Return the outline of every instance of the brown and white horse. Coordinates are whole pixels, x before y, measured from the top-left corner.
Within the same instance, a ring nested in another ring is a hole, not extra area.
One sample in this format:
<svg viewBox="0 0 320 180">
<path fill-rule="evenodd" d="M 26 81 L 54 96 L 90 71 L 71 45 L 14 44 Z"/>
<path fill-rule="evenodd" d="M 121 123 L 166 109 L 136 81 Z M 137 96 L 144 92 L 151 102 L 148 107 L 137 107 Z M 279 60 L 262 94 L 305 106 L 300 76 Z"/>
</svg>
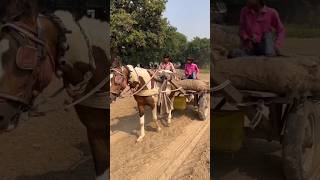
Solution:
<svg viewBox="0 0 320 180">
<path fill-rule="evenodd" d="M 85 59 L 91 59 L 87 53 L 83 57 L 83 52 L 89 52 L 85 44 L 71 42 L 75 39 L 85 39 L 81 35 L 72 37 L 76 31 L 67 36 L 67 41 L 70 46 L 69 52 L 60 40 L 65 35 L 55 16 L 40 16 L 37 6 L 36 1 L 31 1 L 23 0 L 13 1 L 7 0 L 5 6 L 1 11 L 1 15 L 6 17 L 0 33 L 0 132 L 5 132 L 13 129 L 17 127 L 21 113 L 29 110 L 32 105 L 34 100 L 50 82 L 52 78 L 59 69 L 61 71 L 65 86 L 76 87 L 85 79 L 85 75 L 91 72 L 92 77 L 87 82 L 81 92 L 74 94 L 70 93 L 75 100 L 79 99 L 89 92 L 90 92 L 108 76 L 106 70 L 110 67 L 108 63 L 109 58 L 107 52 L 107 40 L 104 45 L 101 40 L 105 40 L 107 28 L 103 29 L 104 33 L 100 38 L 100 42 L 96 43 L 95 38 L 91 38 L 92 44 L 91 53 L 95 68 L 84 61 L 78 61 L 78 57 Z M 108 113 L 107 107 L 102 108 L 94 107 L 80 103 L 75 106 L 76 111 L 82 123 L 86 126 L 88 138 L 91 148 L 95 166 L 97 180 L 102 180 L 109 179 L 109 139 L 108 130 L 109 126 L 107 125 Z M 90 28 L 95 29 L 90 33 L 98 37 L 94 24 L 101 28 L 103 23 L 93 20 L 87 18 L 86 21 L 91 25 Z M 107 85 L 98 90 L 101 92 L 105 92 L 109 91 L 109 86 Z M 65 63 L 61 60 L 62 56 L 70 59 L 71 63 Z M 105 102 L 107 102 L 107 96 L 105 96 Z"/>
<path fill-rule="evenodd" d="M 158 101 L 159 89 L 165 93 L 169 98 L 170 103 L 169 104 L 167 118 L 167 125 L 169 126 L 171 122 L 172 116 L 171 112 L 173 108 L 174 92 L 171 92 L 171 86 L 164 87 L 166 89 L 161 89 L 162 84 L 155 80 L 155 75 L 161 72 L 151 72 L 139 67 L 134 68 L 130 65 L 125 66 L 117 67 L 111 70 L 110 85 L 110 100 L 111 102 L 115 101 L 117 97 L 121 97 L 125 93 L 131 90 L 133 91 L 133 97 L 137 103 L 140 119 L 140 134 L 138 138 L 137 137 L 137 142 L 141 142 L 145 135 L 145 127 L 144 129 L 145 121 L 145 107 L 148 106 L 152 109 L 152 120 L 156 126 L 156 130 L 159 131 L 161 130 L 157 115 L 158 106 Z"/>
</svg>

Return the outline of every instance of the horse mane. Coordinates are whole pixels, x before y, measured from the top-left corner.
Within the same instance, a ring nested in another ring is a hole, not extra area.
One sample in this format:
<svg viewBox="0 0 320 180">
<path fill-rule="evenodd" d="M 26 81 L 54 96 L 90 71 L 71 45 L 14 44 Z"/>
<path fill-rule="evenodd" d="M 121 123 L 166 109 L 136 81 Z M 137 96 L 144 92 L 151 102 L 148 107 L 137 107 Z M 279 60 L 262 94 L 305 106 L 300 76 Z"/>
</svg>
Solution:
<svg viewBox="0 0 320 180">
<path fill-rule="evenodd" d="M 83 36 L 80 29 L 77 24 L 73 16 L 70 12 L 66 11 L 60 11 L 60 10 L 53 13 L 61 19 L 66 28 L 72 31 L 72 33 L 66 35 L 70 48 L 66 55 L 69 60 L 73 63 L 77 61 L 88 63 L 88 50 L 85 38 Z M 106 33 L 109 28 L 108 22 L 103 22 L 99 20 L 94 19 L 85 17 L 82 17 L 78 22 L 85 32 L 90 41 L 93 45 L 98 47 L 102 49 L 107 53 L 107 33 Z"/>
</svg>

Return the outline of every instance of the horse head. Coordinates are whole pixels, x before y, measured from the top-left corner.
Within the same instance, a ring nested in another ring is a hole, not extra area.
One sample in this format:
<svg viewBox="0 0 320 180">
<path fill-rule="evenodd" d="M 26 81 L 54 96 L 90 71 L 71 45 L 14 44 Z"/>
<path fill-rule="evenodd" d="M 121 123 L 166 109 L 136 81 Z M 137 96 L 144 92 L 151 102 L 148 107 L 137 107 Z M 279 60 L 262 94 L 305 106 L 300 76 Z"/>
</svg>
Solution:
<svg viewBox="0 0 320 180">
<path fill-rule="evenodd" d="M 122 67 L 116 67 L 112 69 L 111 68 L 110 85 L 110 102 L 112 102 L 116 100 L 116 98 L 121 96 L 121 94 L 127 90 L 129 90 L 132 85 L 132 84 L 129 83 L 130 73 L 129 69 L 125 66 L 120 66 Z"/>
<path fill-rule="evenodd" d="M 18 20 L 4 22 L 6 23 L 1 26 L 0 33 L 0 110 L 0 132 L 12 130 L 17 126 L 21 113 L 29 109 L 31 106 L 34 100 L 49 83 L 55 72 L 55 65 L 54 58 L 56 55 L 56 51 L 55 47 L 48 47 L 47 43 L 38 37 L 37 18 L 26 17 Z M 58 32 L 57 28 L 52 28 L 50 34 L 44 38 L 56 41 Z M 47 23 L 45 19 L 43 24 Z"/>
</svg>

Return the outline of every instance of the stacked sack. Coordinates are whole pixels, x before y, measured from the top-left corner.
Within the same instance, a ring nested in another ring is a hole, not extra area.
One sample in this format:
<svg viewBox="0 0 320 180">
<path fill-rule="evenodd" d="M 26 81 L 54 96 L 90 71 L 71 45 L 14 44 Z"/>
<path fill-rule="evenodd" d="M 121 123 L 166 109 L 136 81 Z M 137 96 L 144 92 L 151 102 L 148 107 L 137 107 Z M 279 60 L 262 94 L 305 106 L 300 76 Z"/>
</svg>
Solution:
<svg viewBox="0 0 320 180">
<path fill-rule="evenodd" d="M 268 91 L 278 93 L 309 92 L 316 93 L 320 93 L 320 61 L 319 57 L 311 57 L 293 56 L 291 57 L 245 57 L 226 60 L 216 62 L 213 71 L 213 76 L 217 74 L 231 81 L 233 86 L 239 89 L 263 91 Z"/>
</svg>

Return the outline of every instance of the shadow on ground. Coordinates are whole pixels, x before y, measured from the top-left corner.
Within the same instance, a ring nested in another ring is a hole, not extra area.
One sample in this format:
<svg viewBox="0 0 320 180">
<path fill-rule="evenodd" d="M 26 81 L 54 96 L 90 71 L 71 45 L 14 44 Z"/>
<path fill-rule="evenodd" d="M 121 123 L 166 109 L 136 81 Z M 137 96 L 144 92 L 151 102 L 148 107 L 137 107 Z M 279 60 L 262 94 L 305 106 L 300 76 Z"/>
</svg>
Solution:
<svg viewBox="0 0 320 180">
<path fill-rule="evenodd" d="M 74 166 L 67 170 L 59 171 L 54 171 L 46 173 L 41 175 L 31 176 L 21 176 L 16 178 L 16 180 L 93 180 L 95 177 L 95 173 L 93 161 L 91 156 L 90 147 L 87 145 L 89 144 L 81 143 L 76 146 L 76 148 L 77 148 L 83 152 L 83 158 L 80 162 L 80 164 L 75 164 Z"/>
<path fill-rule="evenodd" d="M 270 143 L 263 140 L 252 139 L 247 141 L 243 148 L 239 152 L 235 153 L 229 153 L 213 152 L 214 156 L 214 171 L 210 173 L 215 174 L 215 179 L 220 180 L 249 180 L 253 179 L 258 180 L 284 180 L 284 176 L 282 170 L 281 145 L 278 143 Z"/>
</svg>

